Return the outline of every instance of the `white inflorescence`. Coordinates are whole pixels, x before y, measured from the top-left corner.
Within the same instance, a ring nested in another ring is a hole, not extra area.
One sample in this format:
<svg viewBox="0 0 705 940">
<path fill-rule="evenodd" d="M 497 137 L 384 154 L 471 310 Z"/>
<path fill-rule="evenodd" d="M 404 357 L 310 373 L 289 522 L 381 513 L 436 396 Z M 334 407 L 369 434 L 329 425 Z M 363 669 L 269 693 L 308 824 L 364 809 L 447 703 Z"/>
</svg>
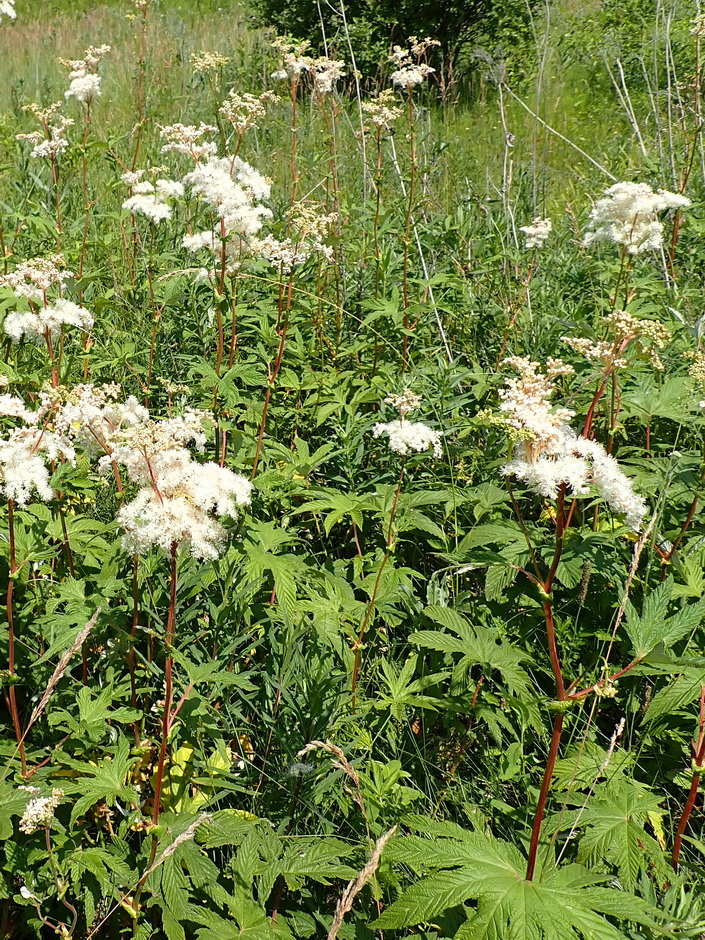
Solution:
<svg viewBox="0 0 705 940">
<path fill-rule="evenodd" d="M 390 89 L 385 89 L 379 93 L 378 97 L 362 103 L 362 108 L 369 116 L 370 123 L 378 130 L 390 130 L 393 122 L 401 116 L 402 110 L 395 105 L 396 98 L 394 92 Z"/>
<path fill-rule="evenodd" d="M 36 104 L 27 105 L 22 109 L 33 113 L 43 127 L 43 131 L 36 131 L 26 134 L 17 134 L 16 139 L 29 141 L 33 146 L 30 157 L 37 158 L 46 158 L 54 160 L 68 148 L 69 142 L 65 135 L 67 129 L 73 125 L 74 121 L 58 113 L 61 102 L 52 105 L 46 109 L 42 109 Z"/>
<path fill-rule="evenodd" d="M 421 422 L 411 422 L 400 419 L 387 423 L 377 423 L 373 429 L 373 436 L 377 438 L 387 435 L 389 447 L 393 452 L 405 456 L 412 452 L 421 452 L 432 449 L 435 457 L 439 460 L 442 456 L 441 437 L 440 432 L 429 427 Z"/>
<path fill-rule="evenodd" d="M 55 255 L 46 259 L 39 258 L 20 263 L 13 271 L 0 277 L 0 287 L 6 286 L 11 288 L 16 297 L 40 303 L 45 302 L 48 291 L 56 286 L 60 291 L 66 288 L 66 278 L 73 276 L 64 266 L 63 256 Z"/>
<path fill-rule="evenodd" d="M 688 208 L 690 200 L 682 195 L 663 190 L 653 191 L 649 185 L 630 182 L 620 182 L 606 190 L 605 197 L 597 201 L 591 212 L 587 233 L 584 240 L 587 247 L 598 241 L 610 241 L 624 246 L 629 254 L 634 255 L 650 250 L 661 248 L 663 243 L 663 225 L 657 214 L 670 209 Z"/>
<path fill-rule="evenodd" d="M 378 438 L 386 435 L 391 451 L 406 457 L 411 452 L 421 452 L 431 449 L 437 459 L 442 458 L 441 433 L 420 422 L 410 422 L 405 420 L 406 415 L 418 408 L 421 403 L 421 398 L 406 387 L 400 395 L 390 395 L 385 399 L 385 403 L 390 404 L 396 409 L 399 415 L 399 419 L 388 423 L 377 423 L 373 429 L 373 437 Z"/>
<path fill-rule="evenodd" d="M 184 153 L 188 155 L 197 163 L 214 155 L 217 151 L 216 143 L 202 140 L 206 135 L 217 132 L 217 127 L 201 122 L 198 127 L 179 123 L 172 125 L 160 127 L 161 136 L 166 142 L 161 148 L 163 153 L 172 152 Z"/>
<path fill-rule="evenodd" d="M 627 525 L 638 531 L 647 509 L 644 499 L 636 494 L 630 481 L 600 443 L 578 436 L 568 423 L 575 413 L 551 407 L 550 399 L 554 391 L 554 380 L 557 376 L 571 374 L 572 368 L 558 361 L 549 359 L 546 374 L 541 373 L 539 364 L 523 357 L 513 357 L 504 361 L 519 373 L 519 378 L 509 380 L 500 394 L 502 401 L 500 408 L 507 425 L 517 431 L 520 437 L 515 447 L 513 460 L 502 468 L 503 475 L 517 477 L 545 498 L 555 498 L 563 485 L 575 496 L 588 495 L 591 486 L 595 487 L 613 512 L 624 515 Z"/>
<path fill-rule="evenodd" d="M 615 311 L 604 319 L 610 338 L 606 340 L 596 341 L 583 337 L 561 337 L 561 341 L 588 359 L 598 360 L 607 367 L 616 369 L 623 368 L 628 364 L 628 359 L 624 355 L 629 344 L 635 342 L 639 354 L 649 360 L 654 367 L 660 370 L 665 369 L 658 350 L 663 349 L 671 335 L 669 329 L 657 321 L 639 319 L 624 311 Z"/>
<path fill-rule="evenodd" d="M 280 100 L 279 96 L 269 91 L 265 92 L 258 96 L 247 93 L 240 95 L 233 88 L 219 110 L 222 115 L 231 123 L 238 135 L 242 135 L 247 129 L 259 127 L 257 121 L 266 115 L 266 105 Z"/>
<path fill-rule="evenodd" d="M 15 0 L 0 0 L 0 17 L 5 16 L 11 19 L 16 19 Z"/>
<path fill-rule="evenodd" d="M 62 457 L 72 464 L 75 460 L 74 450 L 69 440 L 59 434 L 37 427 L 21 427 L 12 429 L 6 439 L 0 439 L 0 490 L 6 499 L 11 499 L 21 506 L 26 505 L 34 493 L 42 500 L 47 501 L 53 499 L 53 492 L 49 484 L 50 476 L 47 463 Z"/>
<path fill-rule="evenodd" d="M 538 217 L 533 219 L 531 224 L 520 227 L 520 231 L 526 235 L 526 241 L 525 245 L 526 249 L 536 248 L 540 248 L 549 236 L 552 229 L 552 223 L 551 219 Z"/>
<path fill-rule="evenodd" d="M 41 797 L 39 788 L 31 786 L 21 786 L 17 789 L 30 793 L 31 797 L 19 822 L 19 830 L 25 834 L 32 834 L 37 830 L 51 825 L 55 811 L 64 795 L 64 791 L 58 788 L 53 789 L 50 797 Z"/>
<path fill-rule="evenodd" d="M 171 200 L 183 196 L 184 192 L 183 184 L 177 181 L 158 179 L 154 185 L 148 181 L 131 181 L 138 173 L 125 174 L 127 183 L 132 186 L 133 195 L 124 202 L 122 207 L 128 211 L 145 216 L 155 223 L 172 218 L 172 210 Z"/>
<path fill-rule="evenodd" d="M 270 235 L 252 242 L 251 248 L 253 255 L 259 256 L 285 271 L 291 271 L 297 266 L 304 263 L 312 254 L 318 253 L 330 262 L 334 256 L 333 248 L 324 241 L 337 220 L 337 214 L 322 214 L 317 206 L 301 202 L 295 204 L 289 212 L 290 223 L 293 235 L 282 240 L 278 240 Z"/>
<path fill-rule="evenodd" d="M 87 331 L 92 328 L 94 320 L 93 315 L 85 308 L 69 300 L 61 298 L 41 308 L 36 312 L 11 312 L 6 316 L 3 326 L 6 333 L 15 343 L 24 337 L 40 342 L 44 341 L 48 335 L 52 340 L 59 335 L 63 326 L 71 326 Z"/>
<path fill-rule="evenodd" d="M 279 36 L 272 43 L 272 47 L 280 54 L 281 68 L 271 74 L 271 78 L 276 81 L 288 81 L 293 84 L 297 83 L 303 73 L 310 70 L 313 60 L 306 53 L 311 44 L 307 41 L 296 42 Z"/>
<path fill-rule="evenodd" d="M 434 73 L 435 69 L 420 61 L 421 58 L 429 48 L 440 45 L 439 41 L 428 38 L 419 40 L 415 37 L 410 37 L 408 41 L 409 45 L 408 50 L 396 44 L 389 59 L 397 67 L 390 77 L 392 84 L 409 91 L 417 85 L 422 84 L 429 75 Z"/>
<path fill-rule="evenodd" d="M 65 93 L 65 98 L 74 98 L 81 103 L 89 104 L 101 96 L 101 80 L 96 71 L 98 65 L 102 58 L 109 53 L 111 48 L 108 44 L 98 47 L 89 47 L 84 54 L 83 59 L 75 60 L 59 60 L 70 69 L 69 75 L 70 87 Z"/>
<path fill-rule="evenodd" d="M 261 229 L 264 221 L 272 217 L 272 211 L 261 202 L 270 196 L 271 183 L 249 164 L 237 157 L 230 156 L 221 158 L 211 156 L 207 161 L 198 163 L 192 172 L 184 176 L 184 183 L 212 209 L 218 218 L 218 224 L 212 229 L 191 234 L 183 239 L 183 246 L 194 252 L 206 249 L 220 260 L 224 250 L 228 274 L 232 274 L 238 270 L 244 259 L 250 255 L 255 241 L 254 237 Z"/>
<path fill-rule="evenodd" d="M 121 406 L 113 402 L 113 387 L 83 386 L 71 393 L 57 418 L 57 424 L 71 428 L 74 434 L 103 454 L 98 464 L 103 470 L 115 463 L 125 466 L 130 481 L 141 486 L 136 497 L 119 510 L 117 521 L 124 531 L 123 547 L 132 553 L 142 554 L 155 547 L 168 552 L 173 545 L 188 545 L 194 557 L 215 560 L 222 550 L 227 534 L 220 520 L 226 517 L 235 518 L 239 507 L 250 504 L 251 483 L 239 474 L 213 463 L 197 463 L 188 449 L 190 444 L 202 451 L 206 440 L 202 425 L 209 415 L 192 411 L 159 422 L 149 418 L 148 412 L 132 400 Z"/>
<path fill-rule="evenodd" d="M 337 82 L 345 76 L 345 62 L 340 60 L 333 60 L 326 57 L 322 57 L 314 60 L 311 66 L 311 71 L 315 90 L 318 94 L 322 95 L 330 93 L 334 90 Z"/>
</svg>

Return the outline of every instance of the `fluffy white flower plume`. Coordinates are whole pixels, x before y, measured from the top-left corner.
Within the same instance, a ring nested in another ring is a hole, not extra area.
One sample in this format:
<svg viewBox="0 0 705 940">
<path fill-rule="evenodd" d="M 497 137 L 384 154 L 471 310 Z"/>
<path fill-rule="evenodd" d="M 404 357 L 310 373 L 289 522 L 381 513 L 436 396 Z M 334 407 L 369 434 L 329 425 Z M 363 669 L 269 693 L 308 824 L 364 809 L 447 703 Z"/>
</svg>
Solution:
<svg viewBox="0 0 705 940">
<path fill-rule="evenodd" d="M 0 439 L 0 490 L 6 499 L 11 499 L 21 506 L 26 505 L 34 493 L 45 502 L 53 498 L 53 492 L 49 484 L 50 475 L 47 463 L 62 457 L 72 464 L 75 460 L 75 454 L 71 443 L 63 436 L 41 428 L 14 428 L 5 440 Z"/>
<path fill-rule="evenodd" d="M 123 178 L 133 189 L 133 195 L 123 203 L 122 208 L 133 213 L 144 215 L 155 223 L 172 218 L 172 209 L 171 200 L 183 196 L 184 192 L 183 184 L 177 181 L 158 179 L 154 185 L 148 181 L 140 181 L 137 173 L 124 174 Z"/>
<path fill-rule="evenodd" d="M 196 163 L 215 155 L 217 151 L 216 143 L 202 140 L 205 136 L 217 131 L 217 127 L 201 122 L 198 127 L 179 123 L 172 125 L 160 127 L 161 137 L 167 141 L 162 148 L 162 153 L 171 152 L 185 153 L 190 156 Z"/>
<path fill-rule="evenodd" d="M 526 241 L 525 245 L 526 249 L 536 248 L 540 248 L 549 236 L 552 229 L 552 223 L 551 219 L 538 217 L 533 219 L 532 224 L 520 227 L 520 231 L 524 233 L 526 237 Z"/>
<path fill-rule="evenodd" d="M 315 90 L 318 94 L 323 95 L 330 93 L 334 90 L 338 81 L 345 76 L 345 62 L 340 60 L 333 60 L 326 57 L 321 57 L 313 61 L 311 69 Z"/>
<path fill-rule="evenodd" d="M 202 559 L 216 559 L 221 552 L 227 533 L 219 520 L 226 517 L 235 518 L 240 507 L 249 504 L 252 486 L 244 477 L 214 463 L 197 463 L 188 449 L 190 444 L 202 450 L 205 444 L 204 421 L 210 415 L 192 411 L 160 421 L 151 419 L 148 412 L 133 399 L 121 404 L 114 401 L 116 394 L 114 386 L 97 387 L 85 384 L 69 392 L 56 417 L 56 424 L 84 444 L 90 455 L 102 454 L 98 465 L 104 470 L 114 463 L 124 465 L 130 480 L 141 487 L 135 499 L 121 507 L 116 520 L 124 530 L 123 547 L 132 553 L 142 554 L 155 547 L 168 552 L 174 544 L 190 546 L 193 555 Z"/>
<path fill-rule="evenodd" d="M 63 65 L 69 68 L 69 77 L 70 85 L 65 94 L 66 99 L 73 97 L 78 101 L 88 105 L 101 96 L 101 80 L 96 71 L 98 65 L 102 58 L 112 50 L 108 44 L 97 47 L 91 46 L 85 51 L 83 59 L 73 60 L 66 60 L 60 59 Z"/>
<path fill-rule="evenodd" d="M 64 94 L 67 99 L 72 97 L 82 103 L 89 104 L 101 96 L 101 77 L 94 73 L 89 72 L 82 75 L 78 75 L 71 80 L 69 88 Z"/>
<path fill-rule="evenodd" d="M 588 229 L 584 240 L 587 247 L 598 241 L 608 241 L 625 246 L 628 253 L 634 255 L 647 251 L 661 248 L 663 241 L 663 225 L 657 214 L 669 209 L 688 208 L 691 203 L 685 196 L 664 190 L 653 191 L 649 185 L 630 182 L 619 182 L 606 190 L 605 197 L 597 201 L 590 214 Z"/>
<path fill-rule="evenodd" d="M 298 81 L 303 73 L 310 70 L 313 61 L 306 53 L 311 44 L 307 41 L 290 40 L 284 37 L 278 37 L 270 44 L 280 55 L 281 68 L 271 74 L 271 78 L 276 81 L 290 81 L 293 85 Z"/>
<path fill-rule="evenodd" d="M 437 459 L 442 458 L 441 433 L 420 422 L 412 422 L 405 420 L 407 415 L 418 408 L 422 401 L 421 397 L 415 394 L 406 387 L 400 395 L 393 394 L 387 397 L 385 403 L 390 404 L 396 409 L 399 415 L 399 419 L 388 423 L 377 423 L 373 429 L 373 437 L 377 438 L 387 436 L 389 446 L 392 451 L 403 456 L 413 452 L 421 452 L 431 449 Z"/>
<path fill-rule="evenodd" d="M 53 789 L 50 797 L 41 797 L 39 787 L 21 786 L 18 789 L 29 793 L 32 797 L 27 804 L 19 823 L 19 830 L 25 834 L 31 834 L 37 830 L 51 825 L 55 811 L 64 795 L 64 791 L 58 788 Z"/>
<path fill-rule="evenodd" d="M 554 379 L 559 375 L 568 374 L 573 370 L 556 360 L 549 360 L 547 373 L 541 373 L 539 364 L 526 358 L 514 357 L 504 361 L 519 372 L 519 378 L 510 380 L 500 394 L 504 422 L 518 433 L 519 439 L 515 446 L 513 459 L 502 468 L 503 475 L 515 477 L 546 498 L 555 498 L 563 484 L 573 496 L 588 495 L 591 486 L 595 487 L 613 512 L 624 515 L 627 525 L 638 531 L 646 511 L 645 500 L 635 493 L 631 482 L 600 443 L 578 436 L 568 423 L 573 413 L 564 409 L 552 408 L 550 398 L 554 391 Z"/>
<path fill-rule="evenodd" d="M 92 328 L 94 320 L 93 315 L 85 308 L 63 298 L 59 298 L 51 304 L 41 308 L 36 312 L 21 312 L 15 311 L 8 314 L 4 320 L 3 327 L 8 336 L 17 343 L 23 336 L 39 342 L 46 340 L 47 335 L 52 339 L 58 336 L 61 331 L 62 326 L 71 326 L 87 331 Z"/>
<path fill-rule="evenodd" d="M 15 0 L 0 0 L 0 17 L 5 16 L 11 19 L 16 19 Z"/>
<path fill-rule="evenodd" d="M 398 67 L 390 76 L 392 84 L 409 91 L 417 85 L 422 84 L 429 75 L 434 73 L 435 69 L 420 61 L 421 57 L 426 53 L 429 48 L 440 45 L 439 41 L 428 38 L 419 40 L 415 37 L 410 37 L 408 41 L 410 49 L 395 45 L 392 53 L 388 59 Z"/>
<path fill-rule="evenodd" d="M 387 435 L 389 448 L 395 453 L 405 456 L 412 452 L 421 452 L 432 449 L 434 456 L 438 459 L 442 458 L 441 433 L 420 422 L 411 422 L 400 419 L 387 423 L 377 423 L 373 429 L 373 436 L 377 438 Z"/>
<path fill-rule="evenodd" d="M 39 303 L 46 303 L 47 294 L 53 287 L 63 291 L 66 286 L 66 278 L 74 276 L 64 268 L 64 260 L 62 255 L 58 254 L 47 258 L 37 258 L 21 263 L 10 273 L 0 276 L 0 287 L 6 286 L 11 288 L 17 298 L 23 298 Z"/>
</svg>

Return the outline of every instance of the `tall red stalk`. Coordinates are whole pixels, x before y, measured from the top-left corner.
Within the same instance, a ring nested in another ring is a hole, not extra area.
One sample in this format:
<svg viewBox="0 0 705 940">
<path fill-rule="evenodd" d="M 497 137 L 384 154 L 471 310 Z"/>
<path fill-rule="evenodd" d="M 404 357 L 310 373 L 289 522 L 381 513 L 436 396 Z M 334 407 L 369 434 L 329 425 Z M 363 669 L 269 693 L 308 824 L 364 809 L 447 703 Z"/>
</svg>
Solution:
<svg viewBox="0 0 705 940">
<path fill-rule="evenodd" d="M 13 724 L 20 754 L 23 777 L 26 777 L 27 771 L 26 755 L 15 691 L 14 678 L 16 674 L 15 667 L 15 653 L 16 639 L 14 627 L 13 604 L 13 597 L 15 578 L 17 572 L 14 521 L 14 500 L 8 499 L 8 506 L 9 546 L 10 550 L 10 575 L 8 581 L 6 600 L 6 607 L 8 627 L 8 672 L 10 679 L 6 695 L 6 700 Z"/>
</svg>

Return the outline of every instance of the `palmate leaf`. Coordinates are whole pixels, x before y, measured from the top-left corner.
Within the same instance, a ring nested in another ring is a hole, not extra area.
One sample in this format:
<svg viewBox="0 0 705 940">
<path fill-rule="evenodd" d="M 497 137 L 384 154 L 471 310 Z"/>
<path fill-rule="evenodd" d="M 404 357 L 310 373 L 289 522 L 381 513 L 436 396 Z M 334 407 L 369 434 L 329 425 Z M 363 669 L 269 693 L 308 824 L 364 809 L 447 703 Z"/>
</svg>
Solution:
<svg viewBox="0 0 705 940">
<path fill-rule="evenodd" d="M 630 602 L 627 606 L 626 631 L 632 643 L 634 659 L 642 660 L 659 645 L 669 649 L 697 627 L 705 615 L 705 600 L 685 606 L 669 617 L 667 614 L 673 591 L 673 578 L 670 577 L 647 595 L 640 615 Z"/>
<path fill-rule="evenodd" d="M 525 879 L 526 860 L 516 847 L 480 833 L 467 833 L 462 839 L 425 839 L 414 836 L 395 839 L 390 856 L 399 861 L 405 861 L 405 849 L 408 837 L 409 864 L 418 867 L 423 842 L 427 842 L 426 867 L 443 866 L 446 870 L 437 871 L 421 879 L 387 908 L 372 926 L 380 929 L 404 927 L 431 922 L 447 909 L 474 900 L 475 906 L 467 910 L 468 918 L 455 936 L 460 940 L 621 940 L 624 935 L 605 915 L 658 929 L 654 919 L 658 912 L 632 894 L 599 886 L 603 878 L 593 875 L 580 865 L 538 868 L 533 882 Z"/>
<path fill-rule="evenodd" d="M 428 617 L 452 632 L 456 637 L 440 631 L 418 631 L 410 635 L 410 642 L 428 648 L 459 655 L 454 671 L 453 685 L 467 687 L 469 670 L 474 666 L 481 666 L 484 674 L 490 676 L 493 671 L 497 671 L 510 692 L 517 696 L 529 694 L 530 686 L 527 674 L 521 664 L 529 659 L 527 655 L 499 636 L 498 631 L 479 624 L 472 626 L 465 617 L 450 608 L 430 606 L 423 611 Z"/>
<path fill-rule="evenodd" d="M 635 886 L 640 872 L 647 864 L 657 869 L 663 865 L 663 855 L 658 843 L 645 829 L 645 825 L 663 814 L 660 798 L 646 787 L 628 779 L 620 779 L 595 788 L 594 794 L 586 806 L 574 816 L 585 833 L 580 841 L 578 860 L 594 866 L 605 860 L 616 867 L 622 885 L 631 891 Z M 563 824 L 572 821 L 569 814 Z"/>
</svg>

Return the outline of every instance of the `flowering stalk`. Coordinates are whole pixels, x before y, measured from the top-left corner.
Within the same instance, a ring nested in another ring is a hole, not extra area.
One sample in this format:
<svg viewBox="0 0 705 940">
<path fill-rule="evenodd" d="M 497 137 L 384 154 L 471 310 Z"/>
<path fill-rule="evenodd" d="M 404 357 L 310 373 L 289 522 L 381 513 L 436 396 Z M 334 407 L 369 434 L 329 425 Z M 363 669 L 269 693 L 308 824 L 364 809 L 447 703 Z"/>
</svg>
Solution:
<svg viewBox="0 0 705 940">
<path fill-rule="evenodd" d="M 292 266 L 290 271 L 286 295 L 286 303 L 285 310 L 282 317 L 282 294 L 281 287 L 283 283 L 280 270 L 280 295 L 278 328 L 280 335 L 280 339 L 274 366 L 270 369 L 268 381 L 260 424 L 251 478 L 255 477 L 259 463 L 272 391 L 281 368 L 288 330 L 290 312 L 292 300 L 294 271 Z"/>
<path fill-rule="evenodd" d="M 165 639 L 166 652 L 165 671 L 165 693 L 162 726 L 162 734 L 154 794 L 154 802 L 152 822 L 154 826 L 158 826 L 168 739 L 172 721 L 171 708 L 173 692 L 173 667 L 172 652 L 175 635 L 177 574 L 177 553 L 178 543 L 173 541 L 170 552 L 171 564 L 170 587 L 170 602 Z M 157 836 L 155 834 L 152 850 L 152 856 L 156 853 Z M 153 861 L 152 857 L 149 864 Z"/>
<path fill-rule="evenodd" d="M 691 742 L 692 760 L 692 778 L 687 800 L 681 816 L 674 843 L 671 862 L 673 867 L 677 872 L 683 838 L 688 822 L 696 801 L 701 775 L 705 767 L 705 685 L 701 690 L 698 742 Z"/>
<path fill-rule="evenodd" d="M 409 304 L 408 281 L 409 255 L 411 236 L 412 212 L 415 193 L 415 187 L 417 166 L 414 117 L 413 86 L 408 86 L 408 93 L 409 135 L 410 147 L 410 171 L 404 240 L 403 253 L 403 270 L 402 293 L 404 309 L 404 327 L 405 331 L 402 350 L 402 369 L 405 369 L 408 362 L 409 320 L 408 312 Z"/>
<path fill-rule="evenodd" d="M 13 598 L 14 586 L 17 572 L 14 521 L 14 499 L 8 499 L 8 523 L 9 533 L 10 567 L 6 599 L 6 607 L 8 627 L 8 663 L 9 685 L 6 695 L 7 705 L 12 719 L 21 760 L 23 778 L 27 776 L 27 769 L 26 756 L 15 691 L 15 650 L 16 640 L 14 627 L 13 606 Z"/>
<path fill-rule="evenodd" d="M 133 172 L 137 166 L 144 121 L 144 84 L 146 53 L 147 20 L 149 4 L 150 0 L 135 0 L 136 5 L 142 12 L 140 47 L 140 56 L 138 64 L 138 109 L 137 132 L 132 163 Z"/>
<path fill-rule="evenodd" d="M 381 262 L 379 244 L 379 224 L 381 208 L 382 161 L 382 126 L 376 126 L 376 154 L 375 201 L 375 213 L 373 225 L 373 235 L 374 253 L 376 266 L 375 277 L 375 300 L 379 295 L 379 291 L 381 271 Z"/>
<path fill-rule="evenodd" d="M 353 709 L 356 704 L 356 690 L 359 676 L 362 644 L 376 601 L 383 573 L 394 545 L 393 527 L 404 479 L 405 471 L 406 457 L 403 456 L 397 485 L 394 497 L 387 530 L 385 552 L 381 563 L 378 569 L 372 593 L 356 640 L 353 646 L 354 654 L 354 661 L 352 677 L 352 695 Z"/>
<path fill-rule="evenodd" d="M 91 101 L 86 101 L 84 132 L 82 146 L 82 186 L 85 216 L 84 217 L 84 227 L 78 274 L 80 280 L 83 275 L 87 245 L 87 240 L 91 205 L 88 197 L 87 178 L 87 144 L 91 123 Z M 79 303 L 82 302 L 83 289 L 79 287 Z"/>
</svg>

